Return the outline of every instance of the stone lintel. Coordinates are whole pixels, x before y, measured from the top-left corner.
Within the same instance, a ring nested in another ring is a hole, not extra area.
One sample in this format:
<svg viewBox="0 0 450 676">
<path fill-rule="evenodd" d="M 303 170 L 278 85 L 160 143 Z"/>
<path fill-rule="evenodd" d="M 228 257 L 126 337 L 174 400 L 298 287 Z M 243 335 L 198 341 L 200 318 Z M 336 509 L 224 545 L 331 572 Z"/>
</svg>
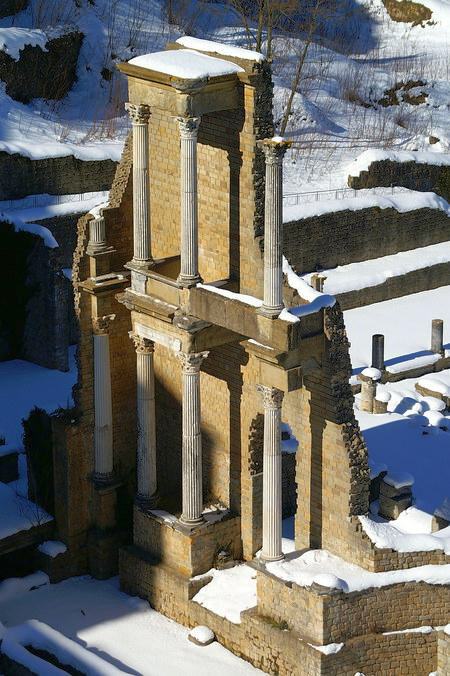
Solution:
<svg viewBox="0 0 450 676">
<path fill-rule="evenodd" d="M 287 370 L 263 360 L 259 360 L 259 381 L 271 387 L 274 387 L 285 392 L 290 392 L 301 388 L 303 384 L 303 376 L 302 369 L 300 366 Z"/>
<path fill-rule="evenodd" d="M 270 319 L 258 314 L 257 309 L 238 300 L 217 294 L 207 289 L 197 287 L 190 290 L 189 300 L 191 314 L 241 335 L 251 338 L 261 344 L 272 347 L 279 352 L 288 351 L 299 346 L 300 338 L 298 333 L 297 324 L 278 319 Z"/>
<path fill-rule="evenodd" d="M 129 101 L 135 104 L 144 103 L 152 108 L 168 111 L 174 115 L 191 116 L 198 116 L 223 110 L 231 110 L 239 107 L 241 101 L 240 78 L 235 74 L 211 77 L 206 80 L 192 79 L 182 79 L 134 65 L 128 64 L 119 64 L 118 69 L 128 76 L 129 86 Z"/>
</svg>

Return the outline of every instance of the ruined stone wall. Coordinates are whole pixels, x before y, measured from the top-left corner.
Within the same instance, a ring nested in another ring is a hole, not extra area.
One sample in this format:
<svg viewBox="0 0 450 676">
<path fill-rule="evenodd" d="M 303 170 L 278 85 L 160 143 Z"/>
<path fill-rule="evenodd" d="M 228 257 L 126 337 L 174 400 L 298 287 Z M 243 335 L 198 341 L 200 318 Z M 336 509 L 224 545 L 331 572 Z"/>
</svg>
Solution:
<svg viewBox="0 0 450 676">
<path fill-rule="evenodd" d="M 380 257 L 445 241 L 449 238 L 449 218 L 444 212 L 433 209 L 420 209 L 399 214 L 395 209 L 381 209 L 374 207 L 355 211 L 348 210 L 329 213 L 284 224 L 284 253 L 296 272 L 300 274 Z"/>
<path fill-rule="evenodd" d="M 347 310 L 404 296 L 406 292 L 412 294 L 437 288 L 448 284 L 450 277 L 450 263 L 442 263 L 410 272 L 410 273 L 389 278 L 382 284 L 344 293 L 335 294 L 342 310 Z"/>
<path fill-rule="evenodd" d="M 360 172 L 359 176 L 349 176 L 348 183 L 350 187 L 358 189 L 369 188 L 381 186 L 387 187 L 392 186 L 400 186 L 424 192 L 435 192 L 450 201 L 450 165 L 435 165 L 412 162 L 396 162 L 389 160 L 371 162 L 368 170 Z"/>
<path fill-rule="evenodd" d="M 293 583 L 287 583 L 269 574 L 258 572 L 257 579 L 258 613 L 280 623 L 285 622 L 290 629 L 299 633 L 304 639 L 320 645 L 332 643 L 346 642 L 350 639 L 367 634 L 378 634 L 416 628 L 422 626 L 443 626 L 447 623 L 450 600 L 450 586 L 411 582 L 347 593 L 333 590 L 328 592 L 323 588 L 315 587 L 300 587 Z"/>
<path fill-rule="evenodd" d="M 76 79 L 76 70 L 79 53 L 84 35 L 79 32 L 72 32 L 47 41 L 45 51 L 39 46 L 33 46 L 26 44 L 21 51 L 17 60 L 0 50 L 0 79 L 6 83 L 6 92 L 8 96 L 23 103 L 29 103 L 33 98 L 56 99 L 62 99 L 71 89 Z"/>
<path fill-rule="evenodd" d="M 70 155 L 59 157 L 34 160 L 16 153 L 10 154 L 0 150 L 0 173 L 2 177 L 0 188 L 0 200 L 18 199 L 31 195 L 44 193 L 53 194 L 72 194 L 88 192 L 109 190 L 117 164 L 111 160 L 89 161 L 81 161 Z"/>
</svg>

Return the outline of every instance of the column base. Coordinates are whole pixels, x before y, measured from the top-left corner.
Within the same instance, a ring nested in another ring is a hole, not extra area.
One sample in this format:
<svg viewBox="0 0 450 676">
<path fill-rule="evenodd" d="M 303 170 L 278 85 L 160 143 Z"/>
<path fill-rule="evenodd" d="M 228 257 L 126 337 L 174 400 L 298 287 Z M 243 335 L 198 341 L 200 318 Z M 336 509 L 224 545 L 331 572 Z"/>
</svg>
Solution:
<svg viewBox="0 0 450 676">
<path fill-rule="evenodd" d="M 94 257 L 112 253 L 116 251 L 113 246 L 110 246 L 106 244 L 88 244 L 86 250 L 86 254 Z"/>
<path fill-rule="evenodd" d="M 117 486 L 118 482 L 116 477 L 113 472 L 109 473 L 103 473 L 93 472 L 91 476 L 92 480 L 96 487 L 101 488 L 113 488 Z"/>
<path fill-rule="evenodd" d="M 179 522 L 184 526 L 190 527 L 194 527 L 202 524 L 206 522 L 203 516 L 201 516 L 195 519 L 187 519 L 182 514 L 179 518 Z"/>
<path fill-rule="evenodd" d="M 124 267 L 130 270 L 144 273 L 151 270 L 155 264 L 155 260 L 152 258 L 141 260 L 133 258 L 130 262 L 126 263 Z"/>
<path fill-rule="evenodd" d="M 284 308 L 284 305 L 276 306 L 267 306 L 263 305 L 257 309 L 257 313 L 265 317 L 272 319 L 277 319 L 280 314 Z"/>
<path fill-rule="evenodd" d="M 159 497 L 157 493 L 155 493 L 150 497 L 138 494 L 135 497 L 135 503 L 138 508 L 143 512 L 147 513 L 158 507 L 159 501 Z"/>
<path fill-rule="evenodd" d="M 260 558 L 261 562 L 265 563 L 269 563 L 283 560 L 286 556 L 283 554 L 274 557 L 266 556 L 261 553 Z"/>
<path fill-rule="evenodd" d="M 183 288 L 190 288 L 195 286 L 199 283 L 203 282 L 202 276 L 198 275 L 193 276 L 180 274 L 177 279 L 177 286 Z"/>
</svg>

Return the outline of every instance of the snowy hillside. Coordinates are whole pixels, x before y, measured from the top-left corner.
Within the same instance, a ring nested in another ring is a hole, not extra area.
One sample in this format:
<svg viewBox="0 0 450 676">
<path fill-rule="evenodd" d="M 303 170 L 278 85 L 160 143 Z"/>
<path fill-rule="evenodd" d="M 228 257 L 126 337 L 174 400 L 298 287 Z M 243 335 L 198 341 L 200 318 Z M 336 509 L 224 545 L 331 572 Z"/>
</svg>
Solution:
<svg viewBox="0 0 450 676">
<path fill-rule="evenodd" d="M 296 30 L 292 20 L 283 23 L 283 32 L 275 29 L 272 46 L 275 89 L 275 121 L 281 123 L 299 58 L 306 56 L 286 132 L 297 141 L 286 164 L 286 190 L 291 191 L 317 190 L 345 186 L 348 162 L 368 147 L 445 152 L 450 148 L 450 135 L 446 127 L 450 97 L 450 76 L 448 69 L 450 0 L 422 0 L 432 13 L 431 20 L 418 25 L 391 20 L 382 0 L 347 0 L 324 16 L 309 47 L 305 50 L 307 35 Z M 29 8 L 17 15 L 0 20 L 0 49 L 17 56 L 22 44 L 45 44 L 42 35 L 62 25 L 76 27 L 85 35 L 78 64 L 77 81 L 69 95 L 59 103 L 36 100 L 27 106 L 13 101 L 0 88 L 0 150 L 22 153 L 31 157 L 62 155 L 72 153 L 83 159 L 118 158 L 127 126 L 123 106 L 126 96 L 124 80 L 114 67 L 117 63 L 143 53 L 162 49 L 167 42 L 187 34 L 249 48 L 257 29 L 251 17 L 242 18 L 230 5 L 194 0 L 188 3 L 172 3 L 155 0 L 103 0 L 61 3 L 31 0 Z M 172 12 L 172 22 L 168 21 L 169 6 Z"/>
</svg>

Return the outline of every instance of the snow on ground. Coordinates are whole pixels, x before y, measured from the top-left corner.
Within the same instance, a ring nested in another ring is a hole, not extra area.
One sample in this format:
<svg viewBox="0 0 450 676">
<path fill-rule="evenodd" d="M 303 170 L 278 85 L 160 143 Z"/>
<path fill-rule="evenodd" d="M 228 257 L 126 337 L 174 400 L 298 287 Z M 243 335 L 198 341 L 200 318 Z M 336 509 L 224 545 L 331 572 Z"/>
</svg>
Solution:
<svg viewBox="0 0 450 676">
<path fill-rule="evenodd" d="M 368 447 L 369 455 L 369 463 L 375 476 L 383 467 L 394 473 L 398 472 L 411 474 L 415 480 L 412 489 L 416 507 L 430 514 L 443 505 L 450 496 L 450 465 L 449 460 L 450 438 L 450 415 L 444 419 L 449 431 L 429 427 L 425 414 L 436 404 L 427 397 L 422 397 L 415 389 L 417 378 L 377 386 L 378 390 L 387 391 L 391 396 L 388 406 L 388 413 L 376 415 L 357 410 L 355 412 Z M 450 386 L 450 369 L 434 375 L 443 383 Z"/>
<path fill-rule="evenodd" d="M 58 584 L 47 585 L 37 590 L 15 594 L 13 598 L 0 603 L 0 620 L 6 628 L 19 625 L 30 619 L 37 619 L 75 641 L 127 674 L 138 676 L 172 676 L 181 672 L 189 676 L 224 676 L 263 673 L 233 655 L 216 642 L 206 647 L 195 646 L 187 637 L 189 630 L 156 612 L 144 601 L 120 592 L 117 579 L 98 581 L 88 577 L 69 579 Z"/>
<path fill-rule="evenodd" d="M 413 162 L 419 164 L 444 165 L 450 165 L 450 155 L 442 154 L 438 152 L 417 151 L 413 152 L 393 150 L 368 149 L 359 155 L 348 167 L 348 172 L 349 176 L 359 176 L 360 173 L 369 169 L 371 163 L 381 161 L 387 160 L 398 163 Z"/>
<path fill-rule="evenodd" d="M 12 360 L 0 363 L 0 432 L 5 436 L 7 445 L 14 448 L 22 448 L 22 430 L 21 420 L 26 417 L 32 408 L 36 406 L 50 412 L 60 407 L 67 407 L 72 405 L 72 388 L 77 378 L 77 371 L 75 361 L 75 348 L 71 347 L 69 351 L 69 372 L 63 372 L 44 368 L 32 363 L 21 360 Z"/>
<path fill-rule="evenodd" d="M 394 299 L 343 312 L 348 336 L 351 344 L 350 355 L 354 373 L 359 373 L 362 369 L 371 364 L 371 343 L 373 334 L 381 333 L 385 335 L 385 361 L 387 367 L 403 364 L 407 361 L 420 357 L 430 358 L 431 320 L 440 318 L 444 320 L 444 347 L 450 349 L 450 286 L 444 286 L 439 288 Z"/>
<path fill-rule="evenodd" d="M 410 272 L 431 266 L 450 262 L 450 241 L 441 243 L 400 252 L 395 254 L 341 266 L 327 270 L 323 270 L 320 274 L 325 276 L 324 290 L 328 293 L 335 295 L 382 284 L 392 277 L 400 276 Z M 301 276 L 309 285 L 311 274 Z"/>
<path fill-rule="evenodd" d="M 0 527 L 0 539 L 8 537 L 24 530 L 28 530 L 35 526 L 44 524 L 52 520 L 51 516 L 38 506 L 21 495 L 16 490 L 14 484 L 5 484 L 0 481 L 0 512 L 1 516 Z"/>
<path fill-rule="evenodd" d="M 2 51 L 16 61 L 20 58 L 20 52 L 26 45 L 33 46 L 39 46 L 43 51 L 47 51 L 45 47 L 48 40 L 46 33 L 39 29 L 31 30 L 26 28 L 14 27 L 9 28 L 0 28 L 0 51 Z"/>
</svg>

